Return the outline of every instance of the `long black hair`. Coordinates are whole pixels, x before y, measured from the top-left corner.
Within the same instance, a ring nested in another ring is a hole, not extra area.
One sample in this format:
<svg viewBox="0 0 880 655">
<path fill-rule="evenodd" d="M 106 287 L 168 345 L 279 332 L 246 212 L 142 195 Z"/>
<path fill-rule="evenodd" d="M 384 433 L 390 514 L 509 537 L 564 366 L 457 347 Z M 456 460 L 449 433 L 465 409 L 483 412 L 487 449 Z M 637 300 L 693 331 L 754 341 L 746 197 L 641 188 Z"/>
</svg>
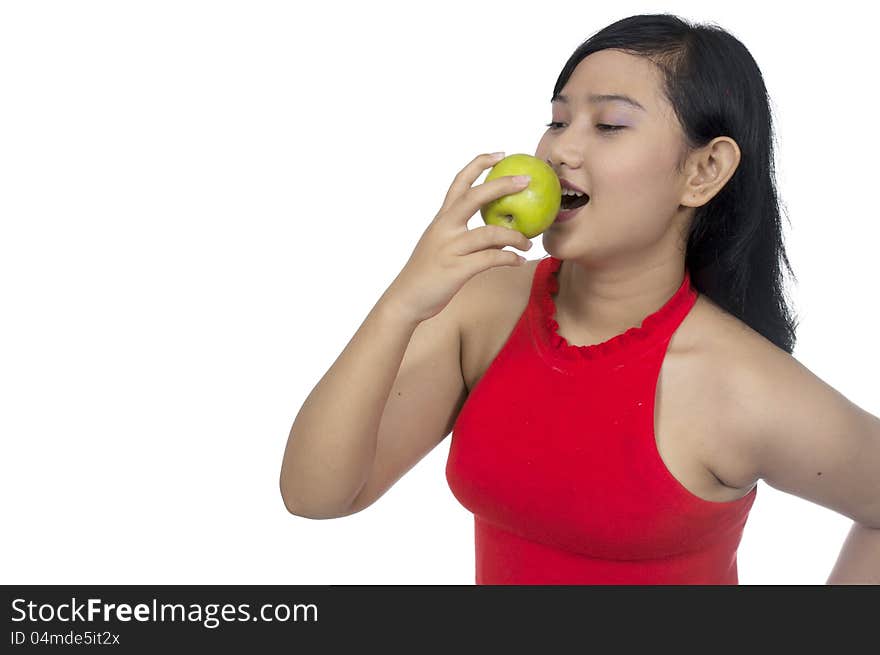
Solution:
<svg viewBox="0 0 880 655">
<path fill-rule="evenodd" d="M 782 263 L 796 281 L 785 251 L 781 222 L 781 202 L 776 191 L 772 118 L 768 96 L 760 69 L 744 45 L 728 32 L 714 24 L 693 24 L 671 14 L 635 15 L 609 25 L 583 42 L 568 59 L 554 87 L 553 97 L 560 93 L 578 63 L 591 53 L 610 48 L 646 58 L 658 66 L 665 81 L 663 90 L 683 129 L 685 140 L 678 166 L 680 173 L 690 151 L 704 146 L 717 136 L 728 136 L 737 142 L 742 156 L 736 170 L 721 190 L 703 206 L 696 208 L 688 231 L 685 263 L 695 288 L 727 312 L 732 314 L 789 354 L 793 353 L 798 322 L 785 295 Z"/>
</svg>

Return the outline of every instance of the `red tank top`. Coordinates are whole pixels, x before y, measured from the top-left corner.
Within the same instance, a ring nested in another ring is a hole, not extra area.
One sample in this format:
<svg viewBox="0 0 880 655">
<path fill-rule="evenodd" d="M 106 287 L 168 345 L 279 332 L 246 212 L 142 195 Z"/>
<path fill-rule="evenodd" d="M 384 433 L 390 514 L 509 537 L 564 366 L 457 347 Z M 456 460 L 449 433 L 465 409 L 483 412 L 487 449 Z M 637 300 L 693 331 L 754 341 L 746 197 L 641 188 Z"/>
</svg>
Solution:
<svg viewBox="0 0 880 655">
<path fill-rule="evenodd" d="M 536 267 L 528 305 L 497 356 L 469 395 L 454 425 L 446 469 L 447 482 L 458 501 L 474 514 L 476 584 L 738 584 L 736 553 L 758 486 L 740 499 L 726 502 L 707 501 L 688 491 L 668 470 L 659 455 L 654 436 L 655 387 L 670 338 L 697 300 L 687 270 L 679 290 L 638 326 L 597 345 L 575 346 L 558 334 L 554 303 L 561 260 L 546 256 Z"/>
</svg>

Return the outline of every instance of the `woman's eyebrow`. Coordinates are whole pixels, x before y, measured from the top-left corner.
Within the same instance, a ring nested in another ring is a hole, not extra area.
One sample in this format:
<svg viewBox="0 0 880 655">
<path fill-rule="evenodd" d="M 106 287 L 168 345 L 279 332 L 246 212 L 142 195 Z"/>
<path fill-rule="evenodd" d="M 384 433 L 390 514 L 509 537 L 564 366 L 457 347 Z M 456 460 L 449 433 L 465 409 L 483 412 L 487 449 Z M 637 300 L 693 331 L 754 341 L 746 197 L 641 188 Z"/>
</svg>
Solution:
<svg viewBox="0 0 880 655">
<path fill-rule="evenodd" d="M 612 101 L 617 101 L 622 102 L 642 111 L 646 111 L 644 107 L 636 100 L 624 94 L 588 94 L 585 98 L 589 103 L 596 104 Z M 555 94 L 551 100 L 551 103 L 559 102 L 565 104 L 569 102 L 568 96 L 561 94 Z"/>
</svg>

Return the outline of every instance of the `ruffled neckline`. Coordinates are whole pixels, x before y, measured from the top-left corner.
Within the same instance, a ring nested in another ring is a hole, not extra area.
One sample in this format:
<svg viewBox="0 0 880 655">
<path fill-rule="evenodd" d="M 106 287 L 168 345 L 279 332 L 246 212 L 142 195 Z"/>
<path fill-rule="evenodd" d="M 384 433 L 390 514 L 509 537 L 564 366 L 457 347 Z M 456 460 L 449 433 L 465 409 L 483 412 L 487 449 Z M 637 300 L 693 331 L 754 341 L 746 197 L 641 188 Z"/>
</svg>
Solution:
<svg viewBox="0 0 880 655">
<path fill-rule="evenodd" d="M 540 261 L 536 270 L 535 299 L 537 303 L 539 326 L 543 342 L 554 353 L 565 359 L 594 361 L 607 358 L 623 358 L 641 352 L 641 348 L 661 337 L 670 337 L 693 305 L 698 295 L 692 286 L 689 271 L 685 269 L 684 278 L 679 288 L 659 309 L 645 317 L 639 325 L 598 344 L 573 345 L 558 333 L 559 325 L 555 319 L 556 309 L 554 296 L 559 292 L 558 272 L 564 260 L 550 256 Z"/>
</svg>

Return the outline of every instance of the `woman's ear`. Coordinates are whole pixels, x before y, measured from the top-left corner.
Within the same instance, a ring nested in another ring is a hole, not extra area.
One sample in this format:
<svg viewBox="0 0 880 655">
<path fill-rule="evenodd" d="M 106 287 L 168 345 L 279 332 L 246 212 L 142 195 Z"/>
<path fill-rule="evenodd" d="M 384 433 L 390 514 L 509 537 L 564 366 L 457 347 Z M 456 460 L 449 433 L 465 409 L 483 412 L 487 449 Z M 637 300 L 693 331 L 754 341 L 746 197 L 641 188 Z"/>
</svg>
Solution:
<svg viewBox="0 0 880 655">
<path fill-rule="evenodd" d="M 708 144 L 692 153 L 688 158 L 685 168 L 686 181 L 684 193 L 680 202 L 684 206 L 697 207 L 702 206 L 714 197 L 724 186 L 734 173 L 740 161 L 741 153 L 737 143 L 729 137 L 721 136 L 714 139 Z"/>
</svg>

